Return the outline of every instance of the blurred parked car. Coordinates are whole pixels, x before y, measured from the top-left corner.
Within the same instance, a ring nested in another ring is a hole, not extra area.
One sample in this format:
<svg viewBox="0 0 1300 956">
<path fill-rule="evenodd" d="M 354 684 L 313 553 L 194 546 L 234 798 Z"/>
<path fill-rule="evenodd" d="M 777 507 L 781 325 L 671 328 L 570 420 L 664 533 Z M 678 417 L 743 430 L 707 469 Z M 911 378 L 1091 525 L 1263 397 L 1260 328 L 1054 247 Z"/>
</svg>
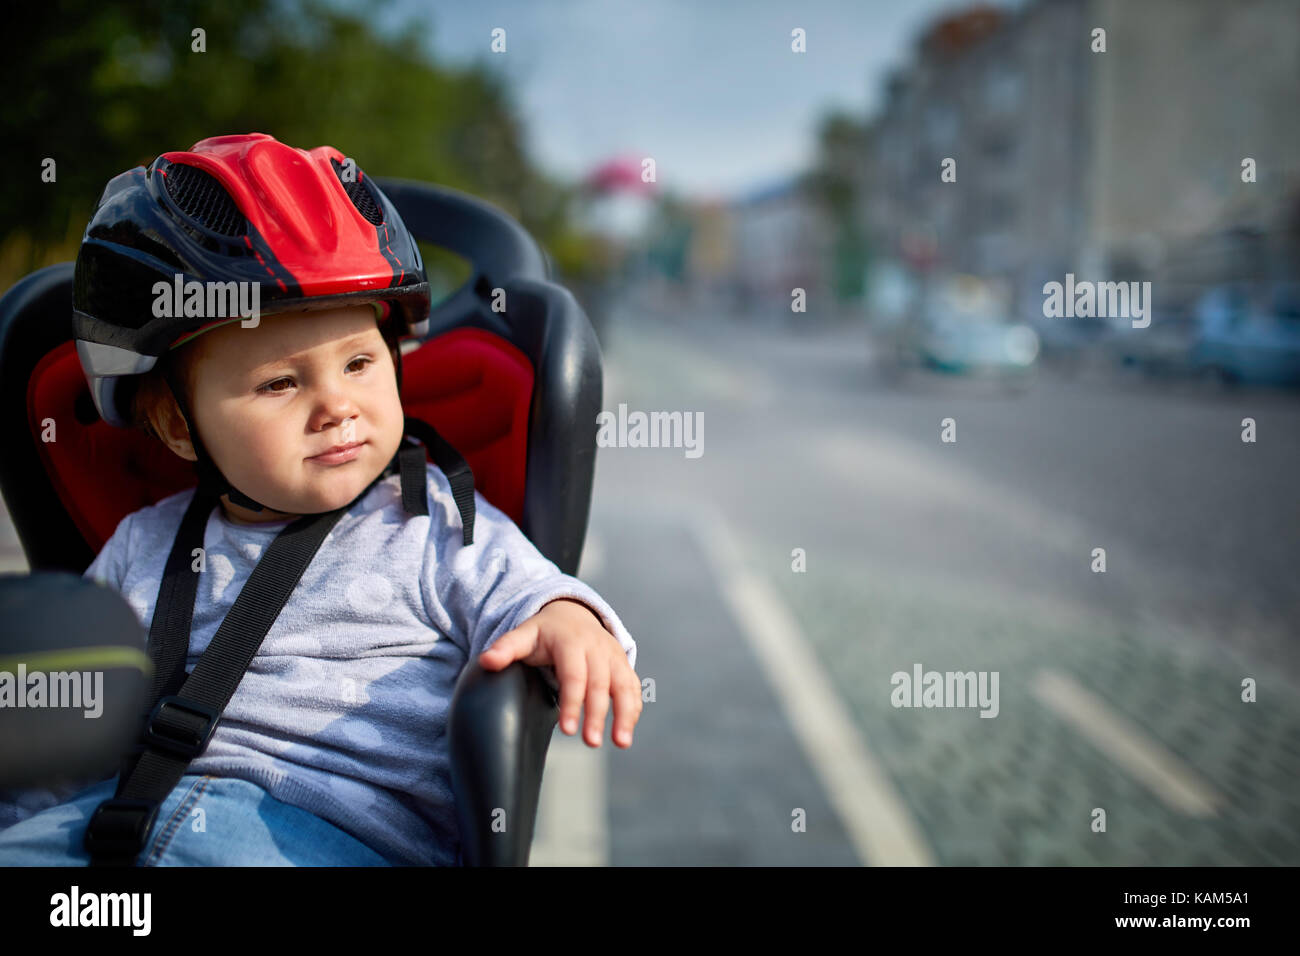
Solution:
<svg viewBox="0 0 1300 956">
<path fill-rule="evenodd" d="M 1091 364 L 1106 361 L 1108 346 L 1114 334 L 1113 327 L 1103 321 L 1087 319 L 1049 318 L 1041 316 L 1041 308 L 1038 313 L 1029 315 L 1027 323 L 1039 337 L 1039 364 L 1069 375 L 1075 374 Z"/>
<path fill-rule="evenodd" d="M 920 295 L 917 308 L 898 328 L 889 346 L 890 358 L 900 369 L 919 365 L 947 373 L 999 379 L 1012 384 L 1025 384 L 1033 377 L 1040 348 L 1039 337 L 1029 325 L 1012 320 L 1004 299 L 985 281 L 968 275 L 933 282 Z"/>
<path fill-rule="evenodd" d="M 914 307 L 919 289 L 918 281 L 907 268 L 897 261 L 883 259 L 872 264 L 866 275 L 864 283 L 865 287 L 864 302 L 870 327 L 878 333 L 894 328 L 905 319 Z"/>
<path fill-rule="evenodd" d="M 1258 283 L 1233 283 L 1210 288 L 1197 304 L 1199 335 L 1192 352 L 1193 372 L 1227 384 L 1300 385 L 1300 281 Z"/>
<path fill-rule="evenodd" d="M 1107 348 L 1117 365 L 1156 378 L 1183 378 L 1194 370 L 1193 352 L 1200 335 L 1194 299 L 1180 298 L 1176 300 L 1157 300 L 1152 307 L 1150 326 L 1143 328 L 1132 328 L 1130 319 L 1113 323 Z"/>
</svg>

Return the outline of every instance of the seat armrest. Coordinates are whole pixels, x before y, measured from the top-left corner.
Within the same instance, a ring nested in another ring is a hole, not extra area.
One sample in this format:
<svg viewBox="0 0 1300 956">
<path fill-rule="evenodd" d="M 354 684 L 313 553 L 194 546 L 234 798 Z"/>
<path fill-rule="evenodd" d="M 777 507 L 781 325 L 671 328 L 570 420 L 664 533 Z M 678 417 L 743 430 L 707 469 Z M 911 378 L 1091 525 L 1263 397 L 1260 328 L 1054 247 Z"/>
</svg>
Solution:
<svg viewBox="0 0 1300 956">
<path fill-rule="evenodd" d="M 118 772 L 120 758 L 139 737 L 153 677 L 153 666 L 146 652 L 146 635 L 128 602 L 115 591 L 67 572 L 38 570 L 28 575 L 0 574 L 0 667 L 19 695 L 28 696 L 33 675 L 41 674 L 42 702 L 21 707 L 0 707 L 0 788 L 42 788 L 64 780 L 98 780 Z"/>
<path fill-rule="evenodd" d="M 460 831 L 462 860 L 466 866 L 527 866 L 533 836 L 546 754 L 558 717 L 558 697 L 539 668 L 516 661 L 500 671 L 487 671 L 474 659 L 465 666 L 454 690 L 448 720 L 451 774 Z"/>
</svg>

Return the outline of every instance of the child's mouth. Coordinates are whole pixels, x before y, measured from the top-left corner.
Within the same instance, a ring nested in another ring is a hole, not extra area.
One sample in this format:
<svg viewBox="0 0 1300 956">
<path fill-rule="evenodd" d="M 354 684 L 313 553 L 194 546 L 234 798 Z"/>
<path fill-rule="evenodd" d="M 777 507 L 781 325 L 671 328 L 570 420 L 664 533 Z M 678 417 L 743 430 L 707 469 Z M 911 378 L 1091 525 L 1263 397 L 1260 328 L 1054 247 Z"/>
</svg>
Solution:
<svg viewBox="0 0 1300 956">
<path fill-rule="evenodd" d="M 323 454 L 311 457 L 305 460 L 324 465 L 337 465 L 354 460 L 359 456 L 361 447 L 367 442 L 355 442 L 339 446 Z"/>
</svg>

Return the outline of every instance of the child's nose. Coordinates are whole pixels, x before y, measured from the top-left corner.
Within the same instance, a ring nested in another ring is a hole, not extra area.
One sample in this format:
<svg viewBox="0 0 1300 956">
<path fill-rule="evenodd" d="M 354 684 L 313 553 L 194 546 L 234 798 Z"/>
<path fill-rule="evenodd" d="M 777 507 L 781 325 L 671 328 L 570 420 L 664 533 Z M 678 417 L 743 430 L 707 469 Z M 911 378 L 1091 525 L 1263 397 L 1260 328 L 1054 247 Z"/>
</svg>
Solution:
<svg viewBox="0 0 1300 956">
<path fill-rule="evenodd" d="M 318 399 L 312 422 L 314 429 L 319 430 L 355 419 L 359 412 L 359 407 L 346 388 L 337 386 L 323 390 Z"/>
</svg>

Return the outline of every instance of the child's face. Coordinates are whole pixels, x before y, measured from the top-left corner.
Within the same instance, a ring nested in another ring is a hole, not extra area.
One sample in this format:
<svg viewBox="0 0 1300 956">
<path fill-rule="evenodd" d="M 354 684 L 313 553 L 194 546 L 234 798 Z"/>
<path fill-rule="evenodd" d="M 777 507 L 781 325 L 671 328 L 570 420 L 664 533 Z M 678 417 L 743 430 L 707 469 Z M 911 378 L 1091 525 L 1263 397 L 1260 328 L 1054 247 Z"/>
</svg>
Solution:
<svg viewBox="0 0 1300 956">
<path fill-rule="evenodd" d="M 228 516 L 249 522 L 281 520 L 288 516 L 327 511 L 346 505 L 383 471 L 396 453 L 404 433 L 404 417 L 391 354 L 377 326 L 373 307 L 365 305 L 312 312 L 264 316 L 257 327 L 245 328 L 238 323 L 223 326 L 196 338 L 193 414 L 198 432 L 214 462 L 233 486 L 277 513 L 254 512 L 223 502 Z M 360 447 L 332 461 L 317 457 L 337 446 L 355 443 Z"/>
</svg>

